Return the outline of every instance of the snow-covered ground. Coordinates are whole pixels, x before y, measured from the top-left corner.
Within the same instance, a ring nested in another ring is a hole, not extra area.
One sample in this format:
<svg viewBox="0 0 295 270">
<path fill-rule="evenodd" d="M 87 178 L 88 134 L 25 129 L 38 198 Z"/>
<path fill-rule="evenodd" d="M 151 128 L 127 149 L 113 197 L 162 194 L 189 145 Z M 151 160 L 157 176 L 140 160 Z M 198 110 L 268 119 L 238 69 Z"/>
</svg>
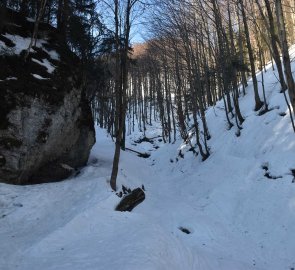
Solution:
<svg viewBox="0 0 295 270">
<path fill-rule="evenodd" d="M 295 184 L 290 170 L 295 168 L 295 139 L 286 105 L 270 65 L 265 75 L 266 93 L 271 111 L 261 116 L 253 111 L 253 90 L 250 81 L 246 96 L 240 99 L 242 112 L 245 120 L 240 138 L 235 135 L 235 129 L 227 130 L 223 105 L 219 103 L 207 111 L 207 118 L 212 138 L 209 142 L 212 154 L 204 163 L 179 141 L 169 145 L 154 139 L 154 144 L 146 142 L 139 144 L 133 142 L 142 135 L 137 132 L 128 137 L 128 147 L 140 151 L 149 151 L 152 155 L 147 159 L 139 158 L 134 153 L 126 152 L 122 153 L 118 183 L 119 188 L 122 184 L 132 188 L 144 186 L 146 191 L 146 199 L 130 213 L 115 212 L 114 208 L 120 199 L 111 189 L 108 181 L 111 171 L 114 144 L 104 131 L 97 128 L 97 142 L 92 151 L 88 166 L 77 176 L 62 182 L 30 186 L 13 186 L 0 183 L 0 269 L 6 270 L 21 269 L 27 270 L 54 269 L 71 270 L 75 269 L 124 270 L 194 270 L 245 270 L 250 269 L 273 270 L 290 270 L 295 268 Z M 154 137 L 160 133 L 155 124 L 147 132 L 147 137 Z M 277 179 L 265 178 L 266 166 L 270 175 Z M 185 158 L 177 156 L 181 148 Z M 180 228 L 188 230 L 190 234 L 183 233 Z"/>
</svg>

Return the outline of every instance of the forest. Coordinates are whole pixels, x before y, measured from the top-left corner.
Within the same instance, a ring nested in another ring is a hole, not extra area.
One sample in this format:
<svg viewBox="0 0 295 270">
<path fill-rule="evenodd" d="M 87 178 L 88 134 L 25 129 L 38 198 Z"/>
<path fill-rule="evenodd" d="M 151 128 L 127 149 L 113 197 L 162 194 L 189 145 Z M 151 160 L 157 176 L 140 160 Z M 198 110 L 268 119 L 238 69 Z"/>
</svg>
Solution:
<svg viewBox="0 0 295 270">
<path fill-rule="evenodd" d="M 0 7 L 0 102 L 0 225 L 0 252 L 7 258 L 0 259 L 0 269 L 12 269 L 237 269 L 290 270 L 295 269 L 294 250 L 295 195 L 294 132 L 295 84 L 293 75 L 295 68 L 295 2 L 290 0 L 1 0 Z M 30 231 L 36 227 L 36 234 Z"/>
</svg>

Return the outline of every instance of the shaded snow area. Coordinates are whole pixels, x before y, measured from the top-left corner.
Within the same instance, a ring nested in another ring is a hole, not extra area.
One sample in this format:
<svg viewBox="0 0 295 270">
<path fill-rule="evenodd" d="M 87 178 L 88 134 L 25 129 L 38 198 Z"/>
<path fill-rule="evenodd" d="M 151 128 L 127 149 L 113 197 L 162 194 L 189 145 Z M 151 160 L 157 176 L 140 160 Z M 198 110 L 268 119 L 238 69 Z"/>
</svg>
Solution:
<svg viewBox="0 0 295 270">
<path fill-rule="evenodd" d="M 110 189 L 108 180 L 111 173 L 114 144 L 104 131 L 97 128 L 97 142 L 92 151 L 88 166 L 83 169 L 79 175 L 63 182 L 29 186 L 13 186 L 0 183 L 0 269 L 45 270 L 53 269 L 70 270 L 92 269 L 107 270 L 241 270 L 255 269 L 264 270 L 290 270 L 295 268 L 295 184 L 291 170 L 295 168 L 295 139 L 286 105 L 270 65 L 265 75 L 266 93 L 271 111 L 261 116 L 253 111 L 254 98 L 251 81 L 247 90 L 247 95 L 240 98 L 241 110 L 245 118 L 240 138 L 235 135 L 236 129 L 227 130 L 224 108 L 222 102 L 207 110 L 207 120 L 212 137 L 210 141 L 211 156 L 204 162 L 190 151 L 188 146 L 183 145 L 180 138 L 173 144 L 165 144 L 157 137 L 151 142 L 135 143 L 143 135 L 137 131 L 127 138 L 128 147 L 141 152 L 149 152 L 151 157 L 144 159 L 131 152 L 123 152 L 121 158 L 118 187 L 123 184 L 131 188 L 145 186 L 146 199 L 130 213 L 115 212 L 114 208 L 121 199 Z M 146 131 L 149 138 L 158 136 L 161 131 L 156 123 Z M 178 156 L 180 148 L 184 157 Z"/>
</svg>

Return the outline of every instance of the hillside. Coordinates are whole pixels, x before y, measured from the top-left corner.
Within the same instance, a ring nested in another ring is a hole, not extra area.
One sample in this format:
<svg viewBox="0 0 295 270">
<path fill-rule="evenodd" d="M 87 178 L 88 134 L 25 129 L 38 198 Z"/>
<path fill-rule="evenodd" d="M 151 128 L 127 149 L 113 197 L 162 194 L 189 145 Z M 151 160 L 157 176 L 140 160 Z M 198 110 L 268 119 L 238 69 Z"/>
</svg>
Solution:
<svg viewBox="0 0 295 270">
<path fill-rule="evenodd" d="M 114 208 L 120 199 L 111 189 L 108 182 L 111 171 L 114 144 L 105 131 L 97 128 L 97 139 L 87 166 L 78 175 L 63 182 L 29 186 L 14 186 L 0 183 L 0 235 L 1 269 L 43 270 L 56 269 L 120 269 L 133 270 L 162 269 L 246 270 L 250 269 L 273 270 L 290 270 L 295 268 L 294 250 L 295 216 L 295 194 L 294 171 L 295 149 L 294 136 L 283 94 L 279 93 L 279 85 L 270 65 L 265 74 L 267 99 L 271 111 L 259 117 L 252 107 L 253 92 L 250 80 L 246 96 L 240 98 L 241 111 L 245 118 L 241 135 L 237 137 L 234 128 L 227 130 L 222 101 L 207 110 L 207 119 L 212 137 L 209 143 L 211 156 L 203 163 L 180 138 L 173 144 L 164 144 L 158 137 L 152 142 L 134 143 L 143 135 L 138 132 L 128 137 L 128 147 L 139 151 L 152 153 L 148 159 L 139 158 L 134 153 L 122 152 L 118 186 L 125 185 L 132 188 L 144 185 L 147 199 L 130 213 L 115 212 Z M 147 131 L 147 138 L 156 137 L 160 132 L 155 122 Z"/>
</svg>

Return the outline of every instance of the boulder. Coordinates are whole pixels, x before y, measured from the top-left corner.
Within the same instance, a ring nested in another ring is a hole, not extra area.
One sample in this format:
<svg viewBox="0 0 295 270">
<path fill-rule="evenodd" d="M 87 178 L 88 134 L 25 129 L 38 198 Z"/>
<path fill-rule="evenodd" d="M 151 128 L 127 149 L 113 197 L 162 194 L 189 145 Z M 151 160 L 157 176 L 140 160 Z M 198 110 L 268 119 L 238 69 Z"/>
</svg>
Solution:
<svg viewBox="0 0 295 270">
<path fill-rule="evenodd" d="M 15 184 L 30 184 L 62 180 L 72 174 L 74 170 L 86 164 L 92 147 L 95 142 L 94 124 L 89 104 L 84 94 L 81 76 L 79 70 L 79 59 L 69 50 L 65 44 L 61 44 L 56 29 L 49 25 L 40 24 L 37 41 L 25 62 L 24 56 L 29 43 L 34 23 L 12 10 L 2 9 L 1 13 L 5 13 L 5 19 L 0 28 L 0 143 L 0 182 Z"/>
</svg>

